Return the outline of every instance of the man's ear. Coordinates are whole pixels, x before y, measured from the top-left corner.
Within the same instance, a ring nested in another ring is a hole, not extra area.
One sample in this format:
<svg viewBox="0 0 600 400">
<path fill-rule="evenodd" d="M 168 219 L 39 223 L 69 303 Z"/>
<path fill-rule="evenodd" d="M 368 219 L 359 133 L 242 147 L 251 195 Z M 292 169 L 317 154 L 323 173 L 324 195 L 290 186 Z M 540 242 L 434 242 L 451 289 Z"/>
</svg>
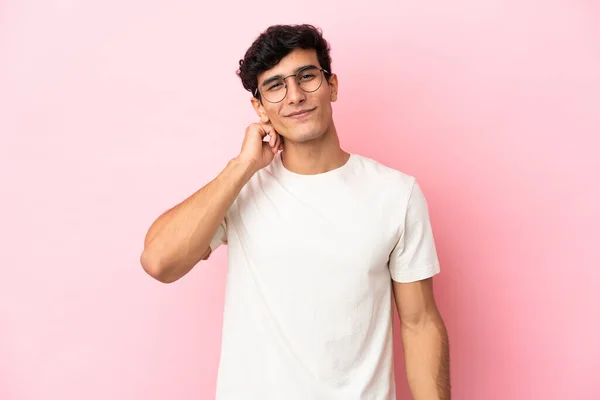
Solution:
<svg viewBox="0 0 600 400">
<path fill-rule="evenodd" d="M 251 102 L 255 111 L 261 120 L 262 123 L 267 123 L 269 122 L 269 118 L 266 113 L 263 106 L 258 98 L 252 97 Z"/>
<path fill-rule="evenodd" d="M 329 78 L 328 82 L 330 89 L 330 100 L 331 102 L 335 102 L 337 100 L 338 94 L 339 83 L 338 82 L 338 78 L 336 74 L 331 74 L 330 78 Z"/>
</svg>

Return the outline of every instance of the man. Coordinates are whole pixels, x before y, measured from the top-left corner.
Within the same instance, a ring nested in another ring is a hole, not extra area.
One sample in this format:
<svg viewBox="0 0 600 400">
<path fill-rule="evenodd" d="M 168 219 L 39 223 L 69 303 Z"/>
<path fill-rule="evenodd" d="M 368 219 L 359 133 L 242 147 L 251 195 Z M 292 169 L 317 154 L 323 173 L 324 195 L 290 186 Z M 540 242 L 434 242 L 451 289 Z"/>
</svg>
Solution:
<svg viewBox="0 0 600 400">
<path fill-rule="evenodd" d="M 253 94 L 251 102 L 261 121 L 248 125 L 240 152 L 214 180 L 157 219 L 147 233 L 141 263 L 146 272 L 165 284 L 179 279 L 223 244 L 228 243 L 229 262 L 217 396 L 218 400 L 308 400 L 395 399 L 392 339 L 393 297 L 401 319 L 401 332 L 409 385 L 415 400 L 450 399 L 449 360 L 447 332 L 434 300 L 432 278 L 440 269 L 424 195 L 414 178 L 365 157 L 342 151 L 332 116 L 332 104 L 338 97 L 338 77 L 332 72 L 329 46 L 319 30 L 309 25 L 280 26 L 272 26 L 257 38 L 240 62 L 238 74 L 245 88 Z"/>
</svg>

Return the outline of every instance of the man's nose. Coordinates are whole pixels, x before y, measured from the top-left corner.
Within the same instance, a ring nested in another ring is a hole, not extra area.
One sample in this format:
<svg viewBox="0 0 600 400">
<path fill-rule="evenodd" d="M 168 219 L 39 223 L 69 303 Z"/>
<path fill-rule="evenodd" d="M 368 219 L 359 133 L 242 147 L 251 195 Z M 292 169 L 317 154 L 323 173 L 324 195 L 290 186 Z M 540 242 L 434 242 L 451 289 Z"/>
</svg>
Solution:
<svg viewBox="0 0 600 400">
<path fill-rule="evenodd" d="M 306 99 L 305 93 L 298 84 L 295 79 L 289 79 L 287 85 L 287 100 L 288 104 L 298 104 L 302 102 Z"/>
</svg>

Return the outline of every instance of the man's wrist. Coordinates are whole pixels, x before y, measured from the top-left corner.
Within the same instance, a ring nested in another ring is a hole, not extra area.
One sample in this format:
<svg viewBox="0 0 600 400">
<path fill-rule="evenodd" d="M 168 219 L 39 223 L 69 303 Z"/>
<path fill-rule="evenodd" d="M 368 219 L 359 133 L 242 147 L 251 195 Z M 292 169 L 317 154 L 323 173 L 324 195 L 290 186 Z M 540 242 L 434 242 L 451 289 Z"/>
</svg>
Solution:
<svg viewBox="0 0 600 400">
<path fill-rule="evenodd" d="M 240 168 L 239 169 L 245 177 L 249 180 L 258 170 L 257 165 L 257 161 L 249 159 L 239 156 L 237 156 L 230 161 L 230 165 L 236 169 Z"/>
</svg>

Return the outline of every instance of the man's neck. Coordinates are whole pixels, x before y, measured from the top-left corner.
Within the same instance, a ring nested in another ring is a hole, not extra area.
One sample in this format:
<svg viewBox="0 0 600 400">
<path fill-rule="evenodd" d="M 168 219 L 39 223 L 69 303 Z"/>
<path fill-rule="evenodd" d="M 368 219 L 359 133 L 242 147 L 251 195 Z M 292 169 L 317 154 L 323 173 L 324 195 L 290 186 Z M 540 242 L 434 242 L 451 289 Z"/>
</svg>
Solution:
<svg viewBox="0 0 600 400">
<path fill-rule="evenodd" d="M 350 154 L 341 149 L 337 134 L 334 130 L 311 142 L 297 143 L 285 142 L 282 154 L 282 161 L 285 168 L 290 171 L 297 174 L 309 175 L 322 173 L 336 169 L 342 166 L 348 161 Z"/>
</svg>

